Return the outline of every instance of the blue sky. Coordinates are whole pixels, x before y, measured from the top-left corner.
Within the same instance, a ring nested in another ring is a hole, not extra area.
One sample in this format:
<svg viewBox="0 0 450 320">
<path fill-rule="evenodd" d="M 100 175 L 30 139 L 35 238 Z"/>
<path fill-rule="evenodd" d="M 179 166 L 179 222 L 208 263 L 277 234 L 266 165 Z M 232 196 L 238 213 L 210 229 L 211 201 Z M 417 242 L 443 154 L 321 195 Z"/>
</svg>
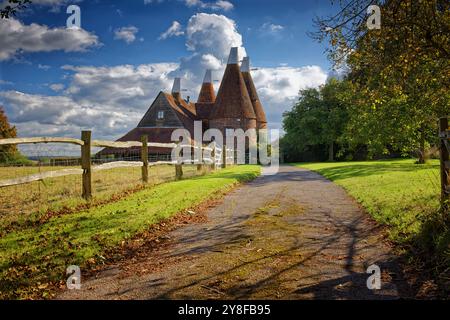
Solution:
<svg viewBox="0 0 450 320">
<path fill-rule="evenodd" d="M 19 135 L 26 136 L 42 134 L 51 135 L 78 135 L 80 129 L 93 129 L 98 137 L 115 139 L 135 125 L 159 91 L 169 89 L 174 75 L 183 76 L 186 94 L 195 98 L 205 67 L 216 69 L 215 78 L 220 81 L 229 46 L 243 46 L 256 69 L 253 75 L 272 128 L 281 127 L 281 114 L 292 106 L 300 89 L 320 85 L 325 81 L 330 65 L 324 53 L 324 45 L 314 42 L 305 32 L 313 31 L 312 18 L 327 15 L 336 10 L 329 0 L 310 1 L 228 0 L 142 0 L 124 1 L 102 0 L 93 1 L 35 0 L 29 9 L 9 21 L 0 21 L 0 29 L 3 38 L 0 42 L 0 102 L 5 108 L 10 119 L 19 129 Z M 66 28 L 67 5 L 77 3 L 81 10 L 81 30 L 72 32 Z"/>
</svg>

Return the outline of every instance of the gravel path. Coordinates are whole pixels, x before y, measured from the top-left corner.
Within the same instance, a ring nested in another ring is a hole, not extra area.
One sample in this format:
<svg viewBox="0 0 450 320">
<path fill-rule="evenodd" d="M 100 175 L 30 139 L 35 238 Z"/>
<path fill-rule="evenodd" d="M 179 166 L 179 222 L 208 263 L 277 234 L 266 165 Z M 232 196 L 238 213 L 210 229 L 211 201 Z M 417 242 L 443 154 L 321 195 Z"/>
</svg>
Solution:
<svg viewBox="0 0 450 320">
<path fill-rule="evenodd" d="M 221 203 L 207 211 L 208 222 L 190 224 L 177 229 L 165 236 L 165 243 L 137 261 L 125 261 L 107 268 L 88 279 L 83 279 L 82 290 L 61 292 L 60 299 L 395 299 L 408 296 L 408 287 L 402 278 L 398 262 L 383 238 L 383 232 L 342 188 L 313 172 L 284 165 L 276 176 L 262 176 L 227 195 Z M 368 265 L 377 264 L 382 270 L 382 290 L 369 290 L 366 285 Z"/>
</svg>

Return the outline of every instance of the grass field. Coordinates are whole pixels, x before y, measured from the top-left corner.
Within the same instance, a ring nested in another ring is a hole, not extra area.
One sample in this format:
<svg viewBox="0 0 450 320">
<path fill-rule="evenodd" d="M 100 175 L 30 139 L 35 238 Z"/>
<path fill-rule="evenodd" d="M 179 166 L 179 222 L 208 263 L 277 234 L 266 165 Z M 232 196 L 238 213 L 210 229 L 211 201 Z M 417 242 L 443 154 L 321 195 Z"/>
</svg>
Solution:
<svg viewBox="0 0 450 320">
<path fill-rule="evenodd" d="M 412 257 L 424 256 L 432 263 L 428 267 L 434 269 L 439 275 L 449 280 L 450 268 L 450 242 L 449 215 L 439 211 L 440 183 L 438 161 L 433 160 L 424 165 L 417 165 L 414 160 L 394 160 L 390 161 L 343 162 L 329 163 L 303 163 L 294 165 L 315 171 L 341 186 L 352 196 L 365 207 L 368 212 L 380 223 L 387 226 L 390 239 L 400 245 L 401 251 Z"/>
<path fill-rule="evenodd" d="M 103 252 L 108 248 L 117 246 L 123 241 L 145 230 L 151 225 L 186 209 L 193 207 L 230 189 L 237 183 L 250 180 L 258 176 L 261 169 L 257 166 L 240 166 L 224 169 L 212 174 L 179 181 L 165 183 L 143 189 L 115 202 L 90 208 L 79 212 L 55 217 L 40 225 L 21 228 L 8 233 L 0 238 L 0 298 L 51 297 L 48 284 L 58 282 L 65 278 L 65 270 L 70 265 L 79 265 L 82 269 L 94 261 L 101 261 Z"/>
<path fill-rule="evenodd" d="M 81 197 L 81 174 L 38 181 L 21 185 L 0 188 L 0 235 L 4 233 L 5 229 L 17 229 L 40 220 L 47 212 L 69 211 L 87 203 Z M 131 167 L 129 168 L 120 168 L 94 172 L 92 177 L 93 193 L 94 199 L 92 205 L 109 200 L 122 194 L 127 191 L 135 190 L 142 185 L 140 167 Z M 41 172 L 76 168 L 74 167 L 44 167 L 0 167 L 0 180 L 15 178 L 35 174 Z M 153 185 L 174 180 L 175 176 L 175 170 L 173 166 L 163 165 L 149 168 L 149 184 Z M 205 173 L 197 171 L 195 166 L 183 166 L 184 177 L 190 177 Z"/>
</svg>

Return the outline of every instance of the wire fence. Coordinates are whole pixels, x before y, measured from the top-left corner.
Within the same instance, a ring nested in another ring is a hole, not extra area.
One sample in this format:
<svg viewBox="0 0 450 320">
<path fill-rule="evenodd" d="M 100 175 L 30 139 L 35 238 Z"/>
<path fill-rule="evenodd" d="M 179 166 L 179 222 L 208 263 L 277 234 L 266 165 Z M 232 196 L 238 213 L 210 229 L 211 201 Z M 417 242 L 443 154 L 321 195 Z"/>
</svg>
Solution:
<svg viewBox="0 0 450 320">
<path fill-rule="evenodd" d="M 83 159 L 80 155 L 80 146 L 75 146 L 70 150 L 66 150 L 56 143 L 35 143 L 26 145 L 26 157 L 13 157 L 0 149 L 0 179 L 0 236 L 9 230 L 31 225 L 54 216 L 80 210 L 90 206 L 105 203 L 119 199 L 146 186 L 177 180 L 175 165 L 172 161 L 170 154 L 149 154 L 148 159 L 148 181 L 144 184 L 142 173 L 142 156 L 140 148 L 129 148 L 126 153 L 119 155 L 102 155 L 98 152 L 102 148 L 92 148 L 92 154 L 90 160 L 93 169 L 91 180 L 93 198 L 88 202 L 82 198 L 83 190 L 82 177 L 83 173 L 82 166 Z M 182 169 L 183 178 L 190 178 L 206 174 L 212 170 L 212 164 L 199 166 L 194 163 L 184 163 Z M 113 166 L 121 163 L 127 163 L 122 168 Z M 219 164 L 219 151 L 215 161 Z M 126 166 L 133 163 L 137 165 Z"/>
</svg>

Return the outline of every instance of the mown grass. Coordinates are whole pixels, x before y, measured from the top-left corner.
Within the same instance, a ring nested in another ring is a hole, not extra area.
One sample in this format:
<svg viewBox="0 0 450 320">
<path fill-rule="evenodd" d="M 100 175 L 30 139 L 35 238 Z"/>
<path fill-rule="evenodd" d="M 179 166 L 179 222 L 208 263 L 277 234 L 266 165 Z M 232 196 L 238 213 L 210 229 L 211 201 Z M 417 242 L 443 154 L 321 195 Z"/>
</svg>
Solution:
<svg viewBox="0 0 450 320">
<path fill-rule="evenodd" d="M 0 235 L 5 233 L 5 229 L 18 229 L 37 222 L 50 211 L 55 212 L 62 211 L 67 212 L 87 203 L 81 197 L 81 174 L 47 179 L 26 184 L 0 188 Z M 104 202 L 125 192 L 135 190 L 142 185 L 140 167 L 131 167 L 129 168 L 120 168 L 94 172 L 92 176 L 93 198 L 91 205 Z M 29 167 L 0 167 L 0 180 L 16 178 L 47 171 L 55 171 L 76 168 L 74 167 Z M 164 165 L 149 167 L 149 184 L 152 185 L 175 180 L 175 170 L 173 166 Z M 197 171 L 195 166 L 183 166 L 184 177 L 191 177 L 201 173 Z"/>
<path fill-rule="evenodd" d="M 387 226 L 390 239 L 397 244 L 400 251 L 412 259 L 427 263 L 425 267 L 432 271 L 444 281 L 449 281 L 448 277 L 450 273 L 450 223 L 449 214 L 441 211 L 439 200 L 440 194 L 439 161 L 433 160 L 424 165 L 415 164 L 415 160 L 404 159 L 400 160 L 356 162 L 322 163 L 301 163 L 294 165 L 315 171 L 339 185 L 364 206 L 367 211 L 380 223 Z"/>
<path fill-rule="evenodd" d="M 237 166 L 208 175 L 174 182 L 165 183 L 139 191 L 119 201 L 78 212 L 53 218 L 41 225 L 10 232 L 0 239 L 0 298 L 21 298 L 34 297 L 38 294 L 44 297 L 51 297 L 46 289 L 48 283 L 57 282 L 65 278 L 65 270 L 70 265 L 86 266 L 104 259 L 102 254 L 106 249 L 117 246 L 123 241 L 145 230 L 151 225 L 171 216 L 188 208 L 196 206 L 208 199 L 229 190 L 237 183 L 250 180 L 259 175 L 260 170 L 259 166 Z"/>
</svg>

